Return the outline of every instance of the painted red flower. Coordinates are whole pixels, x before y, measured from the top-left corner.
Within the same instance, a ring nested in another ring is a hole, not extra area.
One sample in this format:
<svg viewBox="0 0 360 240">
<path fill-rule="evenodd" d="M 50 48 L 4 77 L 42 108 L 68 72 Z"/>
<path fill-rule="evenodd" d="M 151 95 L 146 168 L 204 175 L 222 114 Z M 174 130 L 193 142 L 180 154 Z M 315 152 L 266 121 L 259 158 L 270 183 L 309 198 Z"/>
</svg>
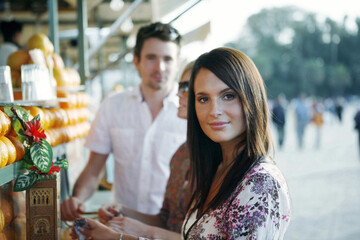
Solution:
<svg viewBox="0 0 360 240">
<path fill-rule="evenodd" d="M 26 128 L 26 132 L 25 130 L 24 134 L 30 137 L 33 137 L 33 139 L 36 143 L 40 142 L 41 139 L 45 139 L 46 137 L 46 136 L 43 129 L 42 128 L 40 122 L 36 119 L 35 118 L 33 122 L 25 122 Z"/>
<path fill-rule="evenodd" d="M 56 172 L 60 172 L 60 169 L 62 169 L 58 166 L 54 166 L 54 163 L 52 163 L 50 169 L 48 173 L 45 173 L 39 170 L 38 169 L 36 166 L 31 167 L 30 170 L 34 171 L 38 171 L 38 174 L 42 175 L 46 174 L 50 174 Z"/>
<path fill-rule="evenodd" d="M 53 162 L 51 166 L 51 167 L 48 173 L 50 174 L 56 172 L 60 172 L 60 169 L 62 169 L 58 166 L 53 166 Z"/>
</svg>

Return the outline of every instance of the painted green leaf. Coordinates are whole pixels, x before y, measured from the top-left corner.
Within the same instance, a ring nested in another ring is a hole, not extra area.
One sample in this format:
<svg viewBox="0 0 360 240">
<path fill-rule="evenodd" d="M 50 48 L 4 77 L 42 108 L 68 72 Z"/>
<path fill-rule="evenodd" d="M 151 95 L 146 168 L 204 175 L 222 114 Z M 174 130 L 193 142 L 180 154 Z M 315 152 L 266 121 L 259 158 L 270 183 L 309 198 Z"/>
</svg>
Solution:
<svg viewBox="0 0 360 240">
<path fill-rule="evenodd" d="M 64 159 L 59 160 L 55 162 L 54 161 L 54 166 L 58 166 L 63 169 L 68 169 L 68 161 L 65 157 Z"/>
<path fill-rule="evenodd" d="M 30 114 L 29 111 L 28 111 L 23 108 L 19 106 L 12 106 L 14 107 L 16 112 L 18 116 L 23 122 L 27 122 L 29 118 Z"/>
<path fill-rule="evenodd" d="M 22 127 L 20 122 L 18 118 L 13 118 L 12 122 L 12 126 L 15 132 L 18 133 L 21 128 Z"/>
<path fill-rule="evenodd" d="M 29 167 L 28 168 L 28 169 L 34 165 L 33 161 L 32 161 L 30 153 L 30 149 L 29 148 L 25 148 L 25 153 L 22 159 L 23 159 L 26 164 L 31 166 Z"/>
<path fill-rule="evenodd" d="M 39 114 L 35 116 L 31 121 L 32 122 L 34 122 L 35 119 L 39 121 L 40 123 L 40 115 Z"/>
<path fill-rule="evenodd" d="M 39 143 L 34 142 L 30 148 L 30 150 L 31 158 L 34 163 L 35 166 L 41 171 L 45 173 L 48 173 L 50 169 L 52 161 L 53 156 L 52 149 L 50 145 L 46 140 L 42 139 Z"/>
<path fill-rule="evenodd" d="M 15 182 L 14 187 L 14 191 L 17 192 L 26 190 L 32 187 L 36 181 L 38 177 L 38 174 L 35 172 L 30 172 L 29 174 L 23 175 L 18 176 Z"/>
<path fill-rule="evenodd" d="M 6 113 L 8 117 L 13 118 L 15 116 L 11 109 L 12 106 L 5 106 L 4 109 L 5 114 Z"/>
</svg>

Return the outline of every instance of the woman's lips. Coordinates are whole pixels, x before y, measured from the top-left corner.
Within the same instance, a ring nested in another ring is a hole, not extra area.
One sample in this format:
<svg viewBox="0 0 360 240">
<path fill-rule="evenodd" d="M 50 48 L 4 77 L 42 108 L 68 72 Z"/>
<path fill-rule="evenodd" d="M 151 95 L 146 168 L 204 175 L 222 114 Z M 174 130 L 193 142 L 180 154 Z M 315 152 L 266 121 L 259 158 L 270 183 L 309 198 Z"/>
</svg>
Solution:
<svg viewBox="0 0 360 240">
<path fill-rule="evenodd" d="M 221 130 L 225 128 L 229 123 L 230 122 L 211 122 L 213 123 L 209 123 L 209 125 L 212 129 L 217 130 Z"/>
</svg>

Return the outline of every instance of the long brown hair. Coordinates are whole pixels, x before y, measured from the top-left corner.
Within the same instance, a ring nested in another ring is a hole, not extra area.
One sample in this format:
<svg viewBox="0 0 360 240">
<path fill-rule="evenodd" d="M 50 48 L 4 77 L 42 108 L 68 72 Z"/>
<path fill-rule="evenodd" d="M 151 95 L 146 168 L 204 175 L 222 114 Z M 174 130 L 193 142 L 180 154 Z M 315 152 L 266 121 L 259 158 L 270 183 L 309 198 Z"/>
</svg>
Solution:
<svg viewBox="0 0 360 240">
<path fill-rule="evenodd" d="M 241 142 L 235 152 L 238 153 L 241 146 L 245 144 L 245 148 L 239 156 L 235 158 L 233 165 L 225 177 L 223 182 L 217 194 L 209 204 L 209 209 L 215 209 L 228 198 L 254 164 L 267 155 L 272 144 L 269 119 L 269 112 L 267 102 L 267 96 L 262 77 L 252 60 L 245 54 L 237 50 L 229 48 L 218 48 L 200 56 L 195 62 L 190 80 L 188 106 L 188 139 L 193 179 L 193 183 L 196 189 L 192 197 L 193 207 L 191 211 L 198 209 L 203 209 L 207 197 L 215 174 L 219 165 L 222 161 L 222 151 L 219 143 L 214 142 L 202 131 L 197 118 L 195 107 L 194 82 L 198 73 L 201 68 L 206 68 L 237 93 L 242 103 L 246 122 L 245 139 L 245 143 Z"/>
</svg>

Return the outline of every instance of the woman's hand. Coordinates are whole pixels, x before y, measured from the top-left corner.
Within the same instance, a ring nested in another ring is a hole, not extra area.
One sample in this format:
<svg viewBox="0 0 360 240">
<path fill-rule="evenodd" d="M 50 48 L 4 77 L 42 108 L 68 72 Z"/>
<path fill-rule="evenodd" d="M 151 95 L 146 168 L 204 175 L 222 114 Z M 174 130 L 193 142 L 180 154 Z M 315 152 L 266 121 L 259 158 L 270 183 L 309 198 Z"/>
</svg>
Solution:
<svg viewBox="0 0 360 240">
<path fill-rule="evenodd" d="M 118 216 L 120 217 L 115 217 L 107 223 L 107 227 L 108 226 L 113 230 L 117 232 L 119 232 L 136 236 L 139 236 L 148 238 L 152 238 L 152 227 L 141 222 L 137 220 L 128 217 Z"/>
<path fill-rule="evenodd" d="M 101 206 L 98 211 L 98 217 L 100 222 L 104 224 L 105 224 L 114 217 L 119 215 L 120 213 L 120 207 L 117 205 L 113 205 L 105 204 Z"/>
<path fill-rule="evenodd" d="M 86 220 L 88 224 L 90 229 L 84 228 L 79 228 L 79 231 L 85 236 L 90 239 L 95 240 L 118 240 L 121 234 L 113 230 L 101 223 L 97 221 L 92 219 L 86 218 Z M 73 228 L 71 235 L 72 239 L 77 239 L 77 235 L 74 229 Z"/>
</svg>

